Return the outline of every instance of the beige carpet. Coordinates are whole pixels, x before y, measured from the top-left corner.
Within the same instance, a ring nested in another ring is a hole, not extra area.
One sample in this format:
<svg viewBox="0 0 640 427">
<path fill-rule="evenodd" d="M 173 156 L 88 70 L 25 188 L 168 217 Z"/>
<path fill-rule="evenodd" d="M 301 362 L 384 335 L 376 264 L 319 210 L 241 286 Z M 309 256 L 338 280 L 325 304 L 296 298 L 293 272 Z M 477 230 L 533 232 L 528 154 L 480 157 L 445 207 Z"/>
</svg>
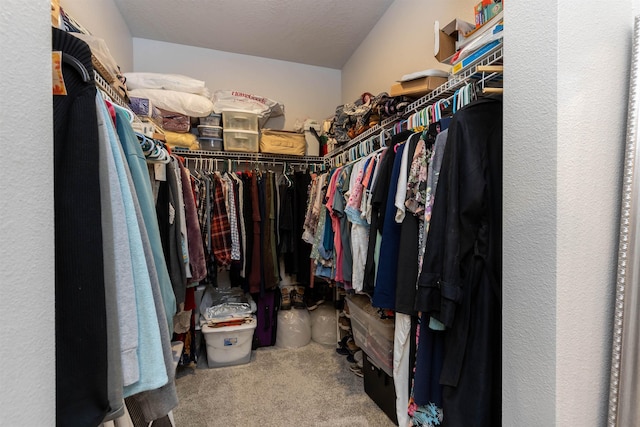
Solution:
<svg viewBox="0 0 640 427">
<path fill-rule="evenodd" d="M 312 342 L 305 347 L 294 349 L 263 348 L 253 352 L 251 362 L 246 365 L 213 369 L 198 369 L 176 380 L 180 404 L 174 412 L 176 425 L 180 427 L 290 427 L 387 427 L 395 426 L 370 398 L 364 392 L 362 379 L 353 374 L 345 357 L 337 354 L 333 346 L 325 346 Z"/>
</svg>

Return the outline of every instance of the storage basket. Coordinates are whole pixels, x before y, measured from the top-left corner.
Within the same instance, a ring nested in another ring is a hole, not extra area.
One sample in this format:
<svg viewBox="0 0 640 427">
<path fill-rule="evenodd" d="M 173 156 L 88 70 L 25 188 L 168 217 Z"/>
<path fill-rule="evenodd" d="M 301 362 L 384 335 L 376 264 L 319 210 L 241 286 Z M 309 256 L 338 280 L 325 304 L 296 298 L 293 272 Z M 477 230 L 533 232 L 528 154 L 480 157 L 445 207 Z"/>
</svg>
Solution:
<svg viewBox="0 0 640 427">
<path fill-rule="evenodd" d="M 302 156 L 305 155 L 306 149 L 306 142 L 305 135 L 300 133 L 288 131 L 280 131 L 267 129 L 263 129 L 260 140 L 260 152 L 264 153 L 290 155 Z"/>
</svg>

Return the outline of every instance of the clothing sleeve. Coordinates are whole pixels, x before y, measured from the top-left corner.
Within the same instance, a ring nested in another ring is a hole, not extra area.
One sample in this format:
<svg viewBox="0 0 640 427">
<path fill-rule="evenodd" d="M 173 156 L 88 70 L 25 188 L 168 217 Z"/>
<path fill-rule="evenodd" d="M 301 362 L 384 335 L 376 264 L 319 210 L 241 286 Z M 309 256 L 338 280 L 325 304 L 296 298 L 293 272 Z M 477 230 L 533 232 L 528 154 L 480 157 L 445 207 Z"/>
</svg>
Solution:
<svg viewBox="0 0 640 427">
<path fill-rule="evenodd" d="M 408 177 L 409 155 L 411 144 L 411 138 L 409 138 L 405 144 L 405 149 L 402 156 L 398 183 L 395 194 L 395 205 L 396 209 L 395 216 L 395 222 L 399 224 L 403 222 L 405 215 L 405 207 L 407 183 Z"/>
<path fill-rule="evenodd" d="M 416 302 L 416 310 L 428 313 L 448 327 L 452 327 L 457 306 L 462 300 L 465 272 L 461 268 L 464 259 L 473 255 L 476 234 L 482 213 L 485 179 L 482 172 L 483 155 L 479 151 L 481 144 L 466 132 L 464 124 L 464 113 L 462 109 L 454 118 L 450 127 L 438 184 L 423 262 L 423 267 L 418 283 Z"/>
</svg>

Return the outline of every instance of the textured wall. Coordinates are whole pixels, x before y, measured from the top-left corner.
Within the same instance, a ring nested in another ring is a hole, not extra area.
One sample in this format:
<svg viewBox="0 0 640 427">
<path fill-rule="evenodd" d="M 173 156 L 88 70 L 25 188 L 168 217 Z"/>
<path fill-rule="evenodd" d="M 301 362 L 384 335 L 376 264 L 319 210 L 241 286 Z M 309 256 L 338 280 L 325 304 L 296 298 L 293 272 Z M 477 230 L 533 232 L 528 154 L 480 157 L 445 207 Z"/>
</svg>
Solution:
<svg viewBox="0 0 640 427">
<path fill-rule="evenodd" d="M 334 113 L 336 107 L 340 102 L 340 70 L 232 53 L 170 43 L 134 38 L 134 70 L 140 72 L 154 72 L 182 74 L 205 81 L 210 90 L 227 89 L 244 91 L 273 99 L 285 105 L 285 118 L 275 118 L 269 121 L 266 127 L 277 129 L 292 129 L 297 119 L 313 118 L 320 121 Z"/>
<path fill-rule="evenodd" d="M 632 27 L 631 0 L 617 0 L 607 5 L 607 12 L 603 14 L 601 4 L 576 0 L 558 2 L 558 35 L 560 40 L 558 54 L 558 91 L 557 250 L 557 383 L 557 420 L 560 425 L 604 425 L 606 416 L 617 256 L 623 155 L 625 137 Z M 602 78 L 602 64 L 607 64 L 607 78 Z M 584 31 L 584 22 L 589 22 L 588 31 Z"/>
<path fill-rule="evenodd" d="M 503 261 L 503 426 L 551 426 L 555 424 L 556 300 L 557 271 L 556 260 L 557 185 L 556 181 L 557 159 L 557 64 L 556 60 L 558 45 L 554 1 L 546 0 L 540 7 L 548 11 L 544 14 L 532 14 L 530 5 L 512 2 L 505 11 L 505 55 L 504 106 Z M 532 31 L 521 31 L 527 27 Z"/>
<path fill-rule="evenodd" d="M 0 140 L 2 144 L 3 165 L 0 169 L 0 233 L 2 240 L 0 247 L 0 323 L 2 331 L 0 382 L 0 425 L 13 426 L 42 426 L 53 425 L 55 420 L 54 285 L 53 184 L 53 155 L 51 80 L 51 25 L 48 1 L 26 2 L 19 0 L 3 1 L 0 11 L 0 44 L 3 48 L 3 61 L 0 83 Z"/>
<path fill-rule="evenodd" d="M 113 0 L 61 0 L 61 6 L 75 19 L 95 36 L 103 38 L 106 42 L 112 55 L 117 62 L 123 72 L 130 71 L 133 69 L 133 47 L 131 34 L 119 10 L 116 6 Z"/>
<path fill-rule="evenodd" d="M 438 20 L 442 27 L 455 18 L 460 18 L 469 22 L 474 22 L 473 7 L 478 2 L 474 0 L 396 0 L 383 16 L 347 62 L 342 70 L 342 102 L 352 102 L 366 91 L 376 94 L 383 91 L 389 91 L 392 84 L 406 74 L 431 68 L 448 70 L 447 66 L 438 62 L 433 56 L 434 40 L 434 21 Z"/>
<path fill-rule="evenodd" d="M 617 0 L 603 13 L 599 5 L 575 1 L 559 2 L 546 1 L 537 7 L 546 10 L 544 16 L 533 14 L 526 4 L 510 3 L 506 11 L 505 58 L 504 208 L 503 397 L 504 425 L 532 426 L 549 425 L 604 425 L 607 404 L 622 158 L 626 112 L 631 21 L 631 1 Z M 607 77 L 602 76 L 601 64 L 607 64 Z"/>
</svg>

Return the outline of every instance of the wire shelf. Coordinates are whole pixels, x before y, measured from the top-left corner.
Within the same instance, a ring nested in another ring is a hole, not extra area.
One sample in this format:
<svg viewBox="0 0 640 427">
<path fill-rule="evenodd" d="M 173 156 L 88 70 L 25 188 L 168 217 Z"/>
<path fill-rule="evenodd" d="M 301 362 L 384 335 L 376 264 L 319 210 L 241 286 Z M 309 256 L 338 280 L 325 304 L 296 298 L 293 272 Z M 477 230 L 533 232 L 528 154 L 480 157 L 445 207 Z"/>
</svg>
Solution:
<svg viewBox="0 0 640 427">
<path fill-rule="evenodd" d="M 379 124 L 369 129 L 347 143 L 337 148 L 324 156 L 328 161 L 342 154 L 366 140 L 380 133 L 381 131 L 390 129 L 394 124 L 410 115 L 439 100 L 452 97 L 457 90 L 471 82 L 485 83 L 501 81 L 502 75 L 497 73 L 485 74 L 477 72 L 477 66 L 502 64 L 503 54 L 503 43 L 500 44 L 486 54 L 456 74 L 451 76 L 447 82 L 407 106 L 403 113 L 386 119 Z"/>
<path fill-rule="evenodd" d="M 301 164 L 325 164 L 327 160 L 323 156 L 304 156 L 284 155 L 261 153 L 233 152 L 225 151 L 184 150 L 173 150 L 174 154 L 187 158 L 214 158 L 229 160 L 270 163 L 271 162 L 285 162 Z"/>
<path fill-rule="evenodd" d="M 129 105 L 125 101 L 122 97 L 96 70 L 94 70 L 94 79 L 96 84 L 98 88 L 105 92 L 112 100 L 112 101 L 125 108 L 130 109 Z"/>
</svg>

